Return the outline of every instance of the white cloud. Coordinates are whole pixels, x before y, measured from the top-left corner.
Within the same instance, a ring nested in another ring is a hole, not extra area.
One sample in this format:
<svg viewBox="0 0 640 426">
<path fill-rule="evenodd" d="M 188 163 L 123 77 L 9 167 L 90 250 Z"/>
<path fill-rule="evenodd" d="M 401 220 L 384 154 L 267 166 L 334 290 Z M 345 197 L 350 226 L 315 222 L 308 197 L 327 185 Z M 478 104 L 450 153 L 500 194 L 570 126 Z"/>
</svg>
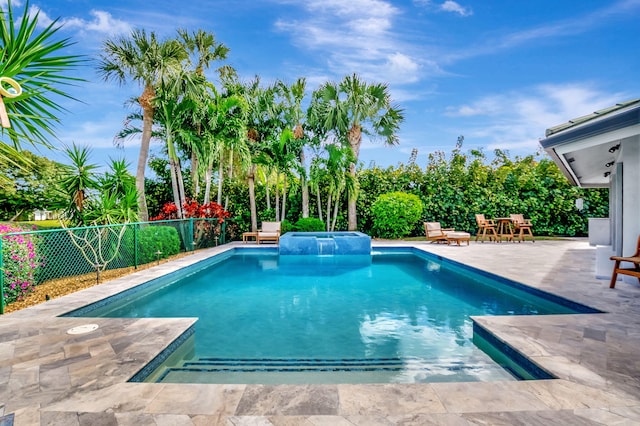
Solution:
<svg viewBox="0 0 640 426">
<path fill-rule="evenodd" d="M 14 0 L 10 3 L 12 3 L 12 8 L 15 12 L 15 8 L 22 6 L 22 1 L 16 0 Z M 8 1 L 6 0 L 2 0 L 4 1 L 0 1 L 0 8 L 2 8 L 2 10 L 6 10 L 8 6 Z"/>
<path fill-rule="evenodd" d="M 386 17 L 398 13 L 398 11 L 392 4 L 382 0 L 308 0 L 305 4 L 309 10 L 320 13 L 327 12 L 334 15 L 348 19 L 352 19 L 356 16 L 366 15 L 375 16 L 381 16 Z"/>
<path fill-rule="evenodd" d="M 389 73 L 396 78 L 402 80 L 407 83 L 411 83 L 417 81 L 417 77 L 420 66 L 410 57 L 400 52 L 396 52 L 388 57 L 386 64 Z"/>
<path fill-rule="evenodd" d="M 113 18 L 111 14 L 105 11 L 93 10 L 89 12 L 93 19 L 91 20 L 85 20 L 77 17 L 61 20 L 61 23 L 67 28 L 78 28 L 83 31 L 87 31 L 110 35 L 119 34 L 126 34 L 131 32 L 132 28 L 130 24 L 121 20 Z"/>
<path fill-rule="evenodd" d="M 73 124 L 73 127 L 66 127 L 64 132 L 59 132 L 59 137 L 61 141 L 68 145 L 75 143 L 81 145 L 91 146 L 93 148 L 115 148 L 114 139 L 115 135 L 123 126 L 123 121 L 122 117 L 112 113 L 112 117 L 101 117 L 101 119 L 96 121 L 86 121 Z M 139 146 L 139 138 L 134 138 L 123 142 L 124 146 L 131 147 L 135 147 Z"/>
<path fill-rule="evenodd" d="M 42 28 L 47 27 L 52 24 L 54 20 L 51 18 L 43 11 L 36 6 L 31 6 L 29 9 L 29 16 L 33 16 L 37 14 L 38 16 L 38 27 Z"/>
<path fill-rule="evenodd" d="M 305 49 L 317 52 L 325 58 L 331 72 L 338 78 L 346 74 L 356 72 L 366 79 L 391 83 L 407 84 L 417 81 L 423 69 L 418 58 L 413 55 L 411 46 L 402 44 L 395 19 L 402 12 L 389 1 L 377 0 L 312 0 L 302 3 L 285 1 L 285 3 L 306 8 L 307 14 L 297 14 L 297 19 L 282 19 L 276 22 L 276 28 L 291 35 L 293 41 Z"/>
<path fill-rule="evenodd" d="M 413 3 L 418 6 L 436 12 L 442 11 L 447 12 L 456 13 L 462 16 L 469 16 L 473 14 L 471 9 L 463 6 L 457 2 L 452 0 L 447 0 L 441 3 L 435 3 L 430 0 L 414 0 Z"/>
<path fill-rule="evenodd" d="M 538 140 L 544 136 L 545 129 L 609 106 L 629 98 L 628 94 L 604 92 L 584 83 L 575 84 L 546 84 L 511 92 L 487 96 L 467 104 L 447 108 L 445 115 L 452 117 L 462 117 L 467 119 L 465 134 L 468 140 L 486 140 L 485 148 L 492 150 L 496 149 L 521 150 L 532 152 L 539 148 Z"/>
<path fill-rule="evenodd" d="M 118 19 L 113 18 L 111 14 L 105 11 L 93 10 L 89 12 L 93 19 L 87 20 L 76 17 L 61 19 L 56 23 L 66 29 L 79 29 L 86 32 L 92 32 L 109 35 L 124 34 L 131 32 L 132 26 L 126 22 Z M 47 27 L 53 23 L 54 19 L 50 16 L 38 6 L 32 5 L 29 8 L 28 14 L 31 18 L 38 14 L 38 27 L 43 28 Z M 15 14 L 15 7 L 21 4 L 14 1 L 12 4 Z"/>
<path fill-rule="evenodd" d="M 471 9 L 462 6 L 457 2 L 450 0 L 446 0 L 440 7 L 442 11 L 457 13 L 462 16 L 468 16 L 472 15 Z"/>
</svg>

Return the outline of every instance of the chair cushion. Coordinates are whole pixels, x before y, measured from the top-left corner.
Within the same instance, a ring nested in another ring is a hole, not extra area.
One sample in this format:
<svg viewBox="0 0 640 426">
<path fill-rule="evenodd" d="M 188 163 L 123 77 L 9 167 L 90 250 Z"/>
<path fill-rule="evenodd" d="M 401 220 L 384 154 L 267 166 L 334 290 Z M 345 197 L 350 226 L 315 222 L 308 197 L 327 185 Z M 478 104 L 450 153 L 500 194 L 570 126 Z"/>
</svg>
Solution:
<svg viewBox="0 0 640 426">
<path fill-rule="evenodd" d="M 281 226 L 280 222 L 262 222 L 262 232 L 280 232 L 280 226 Z"/>
<path fill-rule="evenodd" d="M 258 235 L 261 237 L 276 237 L 280 234 L 277 232 L 258 232 Z"/>
<path fill-rule="evenodd" d="M 447 238 L 458 239 L 470 238 L 470 233 L 464 232 L 447 232 L 446 234 Z"/>
<path fill-rule="evenodd" d="M 445 235 L 442 230 L 439 222 L 427 222 L 426 225 L 426 229 L 428 233 L 429 237 L 434 237 L 443 236 Z"/>
</svg>

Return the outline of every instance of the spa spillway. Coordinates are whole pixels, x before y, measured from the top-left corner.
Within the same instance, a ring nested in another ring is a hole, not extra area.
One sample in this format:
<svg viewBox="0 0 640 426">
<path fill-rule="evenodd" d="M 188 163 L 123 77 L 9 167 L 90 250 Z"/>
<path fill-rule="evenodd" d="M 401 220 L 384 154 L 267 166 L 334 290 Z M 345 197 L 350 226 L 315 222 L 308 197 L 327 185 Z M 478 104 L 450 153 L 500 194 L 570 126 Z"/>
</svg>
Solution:
<svg viewBox="0 0 640 426">
<path fill-rule="evenodd" d="M 371 252 L 371 237 L 363 233 L 350 231 L 340 231 L 338 232 L 289 232 L 280 237 L 279 244 L 279 255 L 369 255 Z"/>
</svg>

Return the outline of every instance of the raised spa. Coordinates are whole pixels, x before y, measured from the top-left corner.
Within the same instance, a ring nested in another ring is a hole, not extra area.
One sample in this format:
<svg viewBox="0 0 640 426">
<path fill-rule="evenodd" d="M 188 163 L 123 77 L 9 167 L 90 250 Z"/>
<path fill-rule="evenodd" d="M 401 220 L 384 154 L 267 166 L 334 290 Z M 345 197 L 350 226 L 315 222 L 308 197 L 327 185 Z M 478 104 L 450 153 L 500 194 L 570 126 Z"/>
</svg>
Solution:
<svg viewBox="0 0 640 426">
<path fill-rule="evenodd" d="M 279 255 L 369 255 L 371 252 L 371 237 L 361 232 L 343 231 L 338 232 L 289 232 L 280 237 L 279 244 Z"/>
</svg>

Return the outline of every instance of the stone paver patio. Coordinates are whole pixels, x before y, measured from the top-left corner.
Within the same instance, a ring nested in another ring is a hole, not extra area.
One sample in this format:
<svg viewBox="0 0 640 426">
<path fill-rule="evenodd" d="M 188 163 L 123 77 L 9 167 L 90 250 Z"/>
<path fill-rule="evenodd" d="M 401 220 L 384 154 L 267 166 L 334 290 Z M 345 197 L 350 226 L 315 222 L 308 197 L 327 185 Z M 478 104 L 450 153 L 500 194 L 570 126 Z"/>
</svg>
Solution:
<svg viewBox="0 0 640 426">
<path fill-rule="evenodd" d="M 128 379 L 195 322 L 194 318 L 148 319 L 58 318 L 60 314 L 241 244 L 236 243 L 201 252 L 40 305 L 0 317 L 0 418 L 18 425 L 395 425 L 549 424 L 568 425 L 640 424 L 640 285 L 618 282 L 616 289 L 608 289 L 608 281 L 594 279 L 595 250 L 583 239 L 516 243 L 473 243 L 469 246 L 450 246 L 425 243 L 373 243 L 377 245 L 410 245 L 582 303 L 607 312 L 600 314 L 537 316 L 483 317 L 477 320 L 499 338 L 559 378 L 551 380 L 507 382 L 355 385 L 214 385 L 127 383 Z M 86 334 L 69 335 L 67 329 L 89 323 L 99 324 L 99 329 Z"/>
</svg>

